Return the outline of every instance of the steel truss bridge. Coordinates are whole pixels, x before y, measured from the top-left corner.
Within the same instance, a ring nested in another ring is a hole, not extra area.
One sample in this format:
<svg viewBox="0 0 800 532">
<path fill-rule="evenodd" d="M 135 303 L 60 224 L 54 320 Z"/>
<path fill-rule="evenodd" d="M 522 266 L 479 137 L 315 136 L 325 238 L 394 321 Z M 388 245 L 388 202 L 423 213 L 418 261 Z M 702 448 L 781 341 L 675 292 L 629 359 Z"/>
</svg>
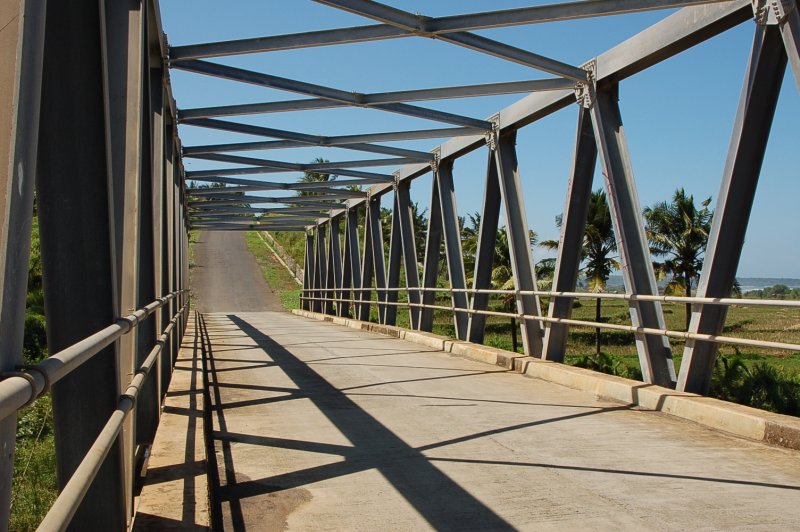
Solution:
<svg viewBox="0 0 800 532">
<path fill-rule="evenodd" d="M 587 211 L 595 165 L 600 161 L 618 245 L 626 294 L 590 297 L 623 298 L 630 306 L 631 325 L 587 324 L 633 332 L 645 382 L 688 392 L 707 393 L 720 342 L 798 350 L 800 346 L 722 336 L 753 199 L 787 65 L 800 87 L 800 11 L 795 0 L 590 0 L 432 18 L 407 12 L 369 0 L 316 0 L 321 4 L 361 16 L 371 23 L 355 27 L 170 47 L 163 31 L 158 0 L 77 1 L 5 0 L 0 7 L 0 156 L 1 161 L 0 308 L 0 442 L 0 529 L 8 524 L 17 411 L 49 391 L 53 396 L 60 495 L 41 529 L 122 530 L 133 516 L 134 467 L 153 440 L 188 316 L 188 231 L 305 231 L 306 253 L 302 303 L 304 310 L 367 321 L 374 307 L 381 325 L 396 325 L 398 308 L 407 308 L 413 330 L 431 331 L 435 310 L 451 310 L 457 339 L 482 344 L 487 316 L 498 314 L 519 318 L 525 355 L 562 363 L 569 326 L 588 325 L 571 318 L 572 300 L 588 296 L 576 291 Z M 618 87 L 628 78 L 743 23 L 751 25 L 754 36 L 697 295 L 691 299 L 658 295 L 618 99 Z M 541 79 L 372 93 L 359 93 L 225 65 L 213 59 L 236 55 L 414 37 L 431 38 L 547 74 Z M 576 111 L 577 130 L 552 291 L 537 290 L 516 149 L 517 131 L 569 106 Z M 473 33 L 478 30 L 674 8 L 681 8 L 625 42 L 605 51 L 588 50 L 586 64 L 573 65 Z M 348 107 L 368 108 L 420 119 L 420 129 L 327 136 L 244 124 L 227 117 Z M 474 279 L 466 279 L 454 184 L 453 161 L 486 146 L 488 154 Z M 196 108 L 177 107 L 169 76 L 175 70 L 288 92 L 303 98 Z M 21 364 L 33 203 L 39 220 L 50 358 L 31 368 Z M 490 275 L 500 217 L 505 216 L 517 308 L 508 314 L 489 311 Z M 485 119 L 433 110 L 415 102 L 520 93 L 520 100 Z M 320 163 L 287 162 L 237 154 L 300 147 L 341 148 L 385 157 Z M 433 174 L 424 257 L 417 256 L 411 205 L 413 180 Z M 661 304 L 666 301 L 694 303 L 689 332 L 666 330 Z M 177 126 L 231 133 L 228 144 L 183 146 Z M 247 176 L 325 172 L 345 178 L 323 183 L 268 181 Z M 393 205 L 388 256 L 382 236 L 380 204 L 385 195 Z M 425 152 L 397 145 L 418 139 L 444 139 L 437 149 Z M 676 374 L 668 338 L 686 340 L 680 372 Z M 187 158 L 228 163 L 225 168 L 185 171 Z M 441 243 L 445 248 L 449 288 L 436 287 Z M 224 187 L 187 189 L 188 181 L 221 183 Z M 450 294 L 451 306 L 435 305 L 437 291 Z M 753 305 L 792 306 L 792 302 L 754 301 Z M 549 308 L 540 308 L 539 296 L 550 296 Z M 364 242 L 360 242 L 359 217 L 365 220 Z M 391 174 L 368 169 L 395 166 Z M 261 139 L 239 142 L 240 133 Z"/>
</svg>

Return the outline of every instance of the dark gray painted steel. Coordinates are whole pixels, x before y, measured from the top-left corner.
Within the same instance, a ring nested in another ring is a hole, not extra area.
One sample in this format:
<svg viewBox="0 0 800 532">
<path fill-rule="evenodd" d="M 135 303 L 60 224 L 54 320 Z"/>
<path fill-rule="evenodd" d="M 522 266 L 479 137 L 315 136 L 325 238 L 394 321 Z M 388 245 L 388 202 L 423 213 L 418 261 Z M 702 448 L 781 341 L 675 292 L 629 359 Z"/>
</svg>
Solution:
<svg viewBox="0 0 800 532">
<path fill-rule="evenodd" d="M 616 86 L 597 93 L 592 108 L 592 119 L 605 180 L 609 205 L 616 235 L 626 293 L 640 295 L 658 295 L 651 258 L 642 219 L 640 206 L 617 100 L 618 96 Z M 636 337 L 637 350 L 645 382 L 671 387 L 675 386 L 676 376 L 669 343 L 665 336 L 647 335 L 639 333 Z M 665 324 L 660 302 L 630 302 L 631 323 L 637 327 L 664 329 Z"/>
<path fill-rule="evenodd" d="M 501 195 L 505 209 L 507 233 L 512 272 L 516 290 L 528 291 L 537 290 L 528 224 L 515 148 L 516 134 L 498 136 L 495 158 Z M 530 320 L 522 320 L 521 329 L 524 353 L 529 356 L 540 357 L 542 353 L 542 327 L 538 321 Z M 541 312 L 537 295 L 516 295 L 517 311 L 526 315 L 539 316 Z"/>
<path fill-rule="evenodd" d="M 39 145 L 48 147 L 39 153 L 37 173 L 37 196 L 40 223 L 43 275 L 47 284 L 45 291 L 48 351 L 54 353 L 79 341 L 113 322 L 115 318 L 112 215 L 109 211 L 111 195 L 106 154 L 106 117 L 104 111 L 104 59 L 99 45 L 104 39 L 97 1 L 82 0 L 68 3 L 48 2 L 47 9 Z M 63 488 L 116 407 L 120 392 L 115 347 L 108 347 L 52 387 L 58 481 Z M 126 528 L 124 471 L 121 441 L 116 441 L 70 525 L 71 530 L 122 530 Z M 72 134 L 63 134 L 64 124 L 69 124 Z"/>
<path fill-rule="evenodd" d="M 496 239 L 501 205 L 501 197 L 495 153 L 495 149 L 489 149 L 488 163 L 479 230 L 473 277 L 473 289 L 486 289 L 491 288 L 491 275 L 494 263 Z M 485 330 L 486 314 L 469 314 L 467 341 L 478 343 L 483 343 Z M 472 294 L 470 309 L 482 311 L 488 309 L 489 294 L 483 293 Z"/>
<path fill-rule="evenodd" d="M 571 292 L 576 290 L 583 252 L 584 236 L 586 225 L 593 178 L 597 159 L 597 146 L 593 130 L 590 111 L 580 106 L 574 157 L 562 218 L 561 233 L 552 287 L 553 292 Z M 568 326 L 560 323 L 551 323 L 545 330 L 543 352 L 543 358 L 552 361 L 563 362 L 567 344 Z M 571 318 L 573 298 L 553 297 L 549 305 L 548 316 L 555 318 Z"/>
<path fill-rule="evenodd" d="M 751 57 L 748 67 L 716 207 L 697 293 L 698 297 L 728 297 L 733 286 L 766 147 L 786 66 L 787 59 L 779 28 L 775 26 L 757 26 Z M 716 343 L 688 340 L 685 347 L 678 386 L 679 390 L 704 394 L 708 393 L 718 348 Z M 708 305 L 693 309 L 689 331 L 710 334 L 722 334 L 728 307 Z"/>
</svg>

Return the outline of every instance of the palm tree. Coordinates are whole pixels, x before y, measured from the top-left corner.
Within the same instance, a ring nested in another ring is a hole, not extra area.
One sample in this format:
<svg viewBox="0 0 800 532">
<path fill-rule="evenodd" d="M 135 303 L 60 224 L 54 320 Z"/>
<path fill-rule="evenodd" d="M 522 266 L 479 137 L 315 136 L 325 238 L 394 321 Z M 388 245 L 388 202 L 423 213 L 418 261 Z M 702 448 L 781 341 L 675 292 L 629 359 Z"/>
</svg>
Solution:
<svg viewBox="0 0 800 532">
<path fill-rule="evenodd" d="M 688 298 L 692 295 L 692 282 L 699 278 L 704 253 L 708 239 L 713 211 L 708 207 L 711 201 L 710 197 L 703 201 L 699 210 L 695 205 L 693 195 L 687 195 L 682 187 L 675 191 L 672 202 L 661 202 L 644 209 L 647 236 L 650 243 L 651 253 L 655 256 L 664 257 L 663 262 L 654 262 L 656 274 L 659 279 L 669 276 L 670 280 L 666 288 L 665 293 L 676 293 L 681 287 Z M 685 321 L 688 330 L 691 314 L 691 304 L 687 302 Z"/>
<path fill-rule="evenodd" d="M 338 176 L 329 173 L 312 171 L 306 170 L 304 174 L 298 181 L 304 183 L 312 183 L 316 182 L 323 183 L 330 181 L 334 181 Z M 303 190 L 298 190 L 297 195 L 301 196 L 320 195 L 316 192 Z M 321 164 L 331 162 L 323 158 L 317 157 L 310 162 L 313 164 Z"/>
<path fill-rule="evenodd" d="M 614 255 L 617 251 L 617 245 L 606 195 L 602 188 L 592 192 L 590 196 L 582 249 L 582 261 L 585 261 L 582 270 L 589 292 L 600 293 L 604 291 L 609 277 L 612 272 L 620 268 L 620 264 Z M 595 321 L 600 322 L 602 318 L 602 299 L 597 297 L 595 307 Z M 599 356 L 601 351 L 601 328 L 595 328 L 595 341 L 596 355 Z M 542 242 L 542 246 L 554 250 L 558 248 L 558 241 L 549 240 Z M 556 226 L 561 228 L 563 216 L 559 215 L 556 219 Z"/>
</svg>

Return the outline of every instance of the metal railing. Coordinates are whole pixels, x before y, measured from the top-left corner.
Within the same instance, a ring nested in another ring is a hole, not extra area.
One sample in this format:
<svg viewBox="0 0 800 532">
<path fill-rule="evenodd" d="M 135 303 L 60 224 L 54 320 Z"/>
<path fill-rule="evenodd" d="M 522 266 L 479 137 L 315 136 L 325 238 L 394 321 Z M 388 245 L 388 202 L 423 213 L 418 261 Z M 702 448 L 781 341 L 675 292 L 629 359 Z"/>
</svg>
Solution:
<svg viewBox="0 0 800 532">
<path fill-rule="evenodd" d="M 528 296 L 575 299 L 595 299 L 622 300 L 630 302 L 643 301 L 700 305 L 777 307 L 788 308 L 800 308 L 800 301 L 759 299 L 717 298 L 658 295 L 644 295 L 578 292 L 565 292 L 538 290 L 468 289 L 457 289 L 444 287 L 394 288 L 376 288 L 351 288 L 344 290 L 333 288 L 304 289 L 301 301 L 329 302 L 339 304 L 346 303 L 355 307 L 362 305 L 390 306 L 436 310 L 473 315 L 478 315 L 513 318 L 528 321 L 535 321 L 546 324 L 556 324 L 628 332 L 638 334 L 655 335 L 684 340 L 694 340 L 742 346 L 793 351 L 800 351 L 800 344 L 768 341 L 657 328 L 598 322 L 594 321 L 526 314 L 519 312 L 482 310 L 450 306 L 416 303 L 409 301 L 396 301 L 333 297 L 329 297 L 331 293 L 341 292 L 362 293 L 376 292 L 378 294 L 392 292 L 417 293 L 421 296 L 422 292 L 433 292 L 499 295 Z M 308 293 L 320 293 L 324 296 L 307 296 Z"/>
<path fill-rule="evenodd" d="M 134 329 L 156 311 L 189 290 L 178 290 L 156 300 L 129 315 L 119 318 L 111 325 L 51 356 L 34 366 L 25 367 L 16 372 L 0 374 L 5 379 L 0 382 L 0 421 L 32 403 L 50 390 L 51 386 L 90 360 L 95 355 Z M 135 405 L 137 397 L 152 369 L 156 365 L 176 328 L 189 308 L 188 300 L 172 318 L 142 364 L 135 372 L 125 391 L 121 394 L 117 407 L 38 528 L 43 531 L 65 530 L 87 492 L 121 430 L 125 420 Z"/>
</svg>

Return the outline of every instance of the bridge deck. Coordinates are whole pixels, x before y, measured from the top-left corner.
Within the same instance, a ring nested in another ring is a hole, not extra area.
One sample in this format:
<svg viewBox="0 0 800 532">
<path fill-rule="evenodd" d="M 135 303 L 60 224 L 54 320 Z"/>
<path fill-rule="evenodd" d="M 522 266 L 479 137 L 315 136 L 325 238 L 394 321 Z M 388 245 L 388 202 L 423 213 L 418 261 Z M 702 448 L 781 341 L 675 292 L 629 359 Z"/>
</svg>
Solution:
<svg viewBox="0 0 800 532">
<path fill-rule="evenodd" d="M 532 530 L 562 529 L 793 529 L 800 520 L 800 470 L 797 453 L 731 437 L 682 420 L 597 400 L 593 395 L 508 372 L 503 369 L 428 350 L 411 343 L 279 312 L 209 313 L 206 318 L 213 351 L 210 358 L 213 434 L 220 483 L 216 491 L 226 530 L 341 530 L 500 529 L 510 527 Z"/>
</svg>

